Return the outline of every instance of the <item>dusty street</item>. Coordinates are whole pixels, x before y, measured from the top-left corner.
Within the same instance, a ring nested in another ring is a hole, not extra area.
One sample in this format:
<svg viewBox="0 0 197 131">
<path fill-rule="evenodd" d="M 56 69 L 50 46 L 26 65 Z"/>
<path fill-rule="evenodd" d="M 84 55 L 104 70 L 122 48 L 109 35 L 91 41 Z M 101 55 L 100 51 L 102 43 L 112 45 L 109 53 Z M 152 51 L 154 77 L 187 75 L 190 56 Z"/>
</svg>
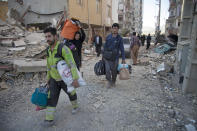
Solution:
<svg viewBox="0 0 197 131">
<path fill-rule="evenodd" d="M 14 87 L 0 92 L 0 130 L 3 131 L 28 131 L 26 130 L 39 131 L 47 130 L 56 131 L 177 131 L 185 131 L 185 125 L 190 124 L 196 126 L 197 116 L 197 101 L 191 96 L 183 96 L 179 88 L 172 86 L 173 90 L 166 90 L 157 78 L 155 79 L 148 75 L 151 69 L 151 64 L 141 64 L 132 67 L 131 79 L 124 81 L 120 81 L 117 77 L 117 83 L 115 88 L 107 89 L 105 86 L 105 76 L 97 77 L 93 71 L 94 64 L 101 58 L 93 57 L 91 59 L 83 61 L 83 66 L 82 70 L 84 78 L 88 84 L 86 87 L 81 87 L 77 89 L 79 104 L 80 102 L 80 111 L 74 115 L 71 114 L 71 105 L 69 102 L 68 98 L 62 90 L 57 108 L 55 120 L 56 124 L 50 128 L 44 128 L 41 124 L 44 119 L 45 111 L 35 112 L 35 105 L 32 105 L 30 101 L 31 95 L 35 88 L 38 87 L 40 81 L 44 80 L 44 74 L 34 74 L 32 81 L 25 77 L 19 78 Z M 141 60 L 143 57 L 143 50 L 140 54 Z M 130 63 L 130 59 L 127 59 L 127 63 Z"/>
</svg>

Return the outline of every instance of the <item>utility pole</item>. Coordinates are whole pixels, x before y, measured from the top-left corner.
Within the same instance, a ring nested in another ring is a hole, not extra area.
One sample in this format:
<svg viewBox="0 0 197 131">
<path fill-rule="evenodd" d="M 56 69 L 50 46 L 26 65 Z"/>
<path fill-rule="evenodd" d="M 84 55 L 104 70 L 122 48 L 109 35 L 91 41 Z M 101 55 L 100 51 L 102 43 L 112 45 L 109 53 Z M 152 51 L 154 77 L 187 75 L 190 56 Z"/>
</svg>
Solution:
<svg viewBox="0 0 197 131">
<path fill-rule="evenodd" d="M 159 0 L 159 8 L 158 21 L 158 33 L 160 30 L 160 20 L 161 8 L 161 0 Z"/>
<path fill-rule="evenodd" d="M 156 34 L 159 32 L 160 32 L 160 21 L 161 7 L 161 0 L 155 0 L 160 3 L 156 4 L 157 5 L 159 6 L 159 10 L 157 18 L 156 31 L 155 30 Z"/>
<path fill-rule="evenodd" d="M 157 4 L 155 4 L 159 6 L 159 10 L 157 20 L 156 28 L 155 32 L 156 38 L 155 44 L 156 46 L 159 40 L 160 32 L 161 32 L 160 29 L 160 21 L 161 7 L 161 0 L 155 0 L 160 3 Z"/>
</svg>

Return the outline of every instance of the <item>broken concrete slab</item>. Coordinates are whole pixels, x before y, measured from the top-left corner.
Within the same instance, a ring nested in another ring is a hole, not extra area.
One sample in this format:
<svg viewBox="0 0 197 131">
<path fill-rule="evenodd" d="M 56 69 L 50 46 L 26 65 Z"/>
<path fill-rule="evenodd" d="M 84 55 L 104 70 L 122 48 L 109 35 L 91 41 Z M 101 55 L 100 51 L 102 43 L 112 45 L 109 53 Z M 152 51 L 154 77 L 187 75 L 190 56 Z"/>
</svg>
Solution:
<svg viewBox="0 0 197 131">
<path fill-rule="evenodd" d="M 196 128 L 191 124 L 187 124 L 189 125 L 185 125 L 186 130 L 189 131 L 196 131 Z"/>
<path fill-rule="evenodd" d="M 17 51 L 15 52 L 22 51 L 23 51 L 27 48 L 25 47 L 18 47 L 14 48 L 10 48 L 7 50 L 12 51 Z"/>
<path fill-rule="evenodd" d="M 18 72 L 43 72 L 47 71 L 46 64 L 47 64 L 46 60 L 36 60 L 38 61 L 32 60 L 14 60 L 14 69 Z"/>
<path fill-rule="evenodd" d="M 6 72 L 1 70 L 0 70 L 0 77 Z"/>
<path fill-rule="evenodd" d="M 17 41 L 13 41 L 14 48 L 15 47 L 27 46 L 26 45 L 26 44 L 23 39 L 21 39 Z"/>
<path fill-rule="evenodd" d="M 1 46 L 12 47 L 13 45 L 12 40 L 1 40 L 0 43 Z"/>
<path fill-rule="evenodd" d="M 40 44 L 41 42 L 45 40 L 44 34 L 42 33 L 33 33 L 29 34 L 27 37 L 26 35 L 25 42 L 26 40 L 28 44 L 33 45 Z"/>
<path fill-rule="evenodd" d="M 8 84 L 4 81 L 3 80 L 0 84 L 0 91 L 6 89 L 10 88 L 9 87 Z"/>
</svg>

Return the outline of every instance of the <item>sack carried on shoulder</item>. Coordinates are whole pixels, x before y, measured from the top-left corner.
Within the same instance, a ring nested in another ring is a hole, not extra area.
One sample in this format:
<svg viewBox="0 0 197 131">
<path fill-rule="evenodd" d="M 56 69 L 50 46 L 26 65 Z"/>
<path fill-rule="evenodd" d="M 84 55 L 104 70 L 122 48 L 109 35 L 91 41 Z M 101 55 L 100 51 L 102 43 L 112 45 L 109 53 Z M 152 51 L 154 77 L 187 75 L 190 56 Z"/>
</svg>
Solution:
<svg viewBox="0 0 197 131">
<path fill-rule="evenodd" d="M 103 54 L 103 56 L 105 59 L 113 61 L 117 59 L 116 58 L 118 54 L 118 49 L 115 49 L 111 50 L 105 50 Z"/>
<path fill-rule="evenodd" d="M 129 73 L 128 69 L 124 68 L 122 68 L 120 69 L 119 78 L 121 80 L 128 80 L 130 76 L 129 77 Z"/>
</svg>

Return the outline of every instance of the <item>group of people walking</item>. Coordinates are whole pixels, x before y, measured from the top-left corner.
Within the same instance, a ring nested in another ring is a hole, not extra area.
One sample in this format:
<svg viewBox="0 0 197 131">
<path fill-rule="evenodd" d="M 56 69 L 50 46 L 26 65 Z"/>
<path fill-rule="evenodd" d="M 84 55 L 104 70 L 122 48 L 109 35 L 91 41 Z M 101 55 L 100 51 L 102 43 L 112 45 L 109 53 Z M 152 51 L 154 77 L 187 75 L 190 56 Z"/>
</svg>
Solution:
<svg viewBox="0 0 197 131">
<path fill-rule="evenodd" d="M 61 33 L 61 37 L 64 39 L 61 43 L 57 36 L 57 32 L 56 28 L 50 27 L 44 30 L 45 37 L 49 46 L 47 49 L 47 82 L 49 91 L 47 107 L 41 108 L 39 110 L 46 109 L 46 117 L 44 123 L 46 125 L 52 125 L 54 121 L 54 115 L 58 101 L 61 89 L 63 89 L 68 96 L 71 102 L 73 108 L 72 113 L 75 113 L 78 109 L 77 95 L 76 90 L 69 92 L 67 90 L 67 85 L 63 81 L 60 76 L 57 69 L 57 65 L 58 61 L 63 60 L 67 63 L 69 68 L 70 68 L 73 79 L 72 86 L 76 88 L 79 87 L 78 78 L 79 78 L 77 70 L 80 70 L 82 57 L 81 58 L 81 54 L 82 44 L 86 36 L 84 31 L 81 27 L 79 22 L 75 19 L 71 19 L 72 24 L 66 20 L 62 29 Z M 93 40 L 94 46 L 96 47 L 97 57 L 99 57 L 102 53 L 102 58 L 105 63 L 106 78 L 108 82 L 107 84 L 107 88 L 115 87 L 117 75 L 117 69 L 119 62 L 119 56 L 121 55 L 122 60 L 122 64 L 126 64 L 125 57 L 124 47 L 123 42 L 123 38 L 118 34 L 119 28 L 119 24 L 115 22 L 112 26 L 111 34 L 106 37 L 104 46 L 101 52 L 102 42 L 102 38 L 97 31 Z M 130 47 L 131 51 L 131 55 L 133 59 L 133 64 L 136 65 L 137 63 L 137 58 L 139 47 L 144 45 L 145 36 L 140 37 L 140 39 L 137 37 L 135 31 L 131 38 L 131 42 Z M 151 40 L 150 35 L 147 38 L 147 48 L 149 48 L 150 40 Z M 73 21 L 77 25 L 69 29 L 65 27 L 73 24 Z M 72 37 L 71 32 L 73 35 Z"/>
</svg>

